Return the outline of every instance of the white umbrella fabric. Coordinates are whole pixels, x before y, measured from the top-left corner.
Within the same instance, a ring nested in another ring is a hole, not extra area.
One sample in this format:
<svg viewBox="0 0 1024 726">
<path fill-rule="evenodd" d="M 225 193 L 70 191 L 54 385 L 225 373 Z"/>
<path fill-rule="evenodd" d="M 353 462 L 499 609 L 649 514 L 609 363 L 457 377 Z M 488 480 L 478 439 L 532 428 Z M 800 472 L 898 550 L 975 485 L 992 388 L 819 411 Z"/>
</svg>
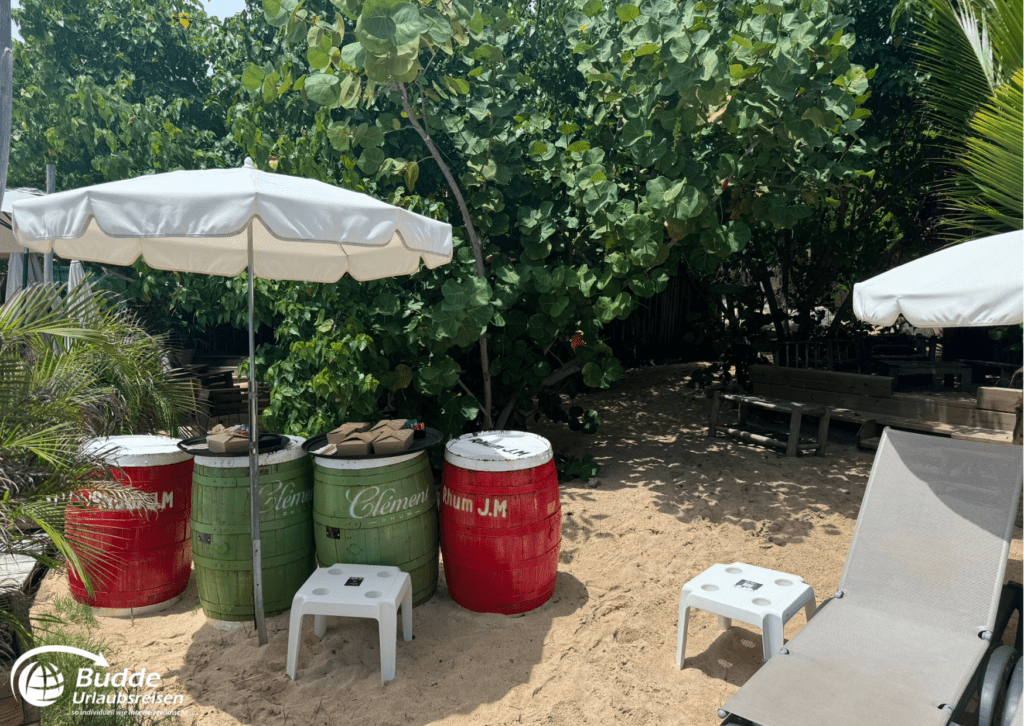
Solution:
<svg viewBox="0 0 1024 726">
<path fill-rule="evenodd" d="M 878 325 L 893 325 L 901 314 L 913 326 L 923 328 L 970 327 L 1012 325 L 1024 322 L 1024 231 L 1019 230 L 961 243 L 941 250 L 890 270 L 864 282 L 855 284 L 853 292 L 853 310 L 858 319 Z"/>
<path fill-rule="evenodd" d="M 8 256 L 6 255 L 24 252 L 24 247 L 15 238 L 12 228 L 12 210 L 14 202 L 24 199 L 45 195 L 42 191 L 32 188 L 5 189 L 0 207 L 0 258 Z"/>
<path fill-rule="evenodd" d="M 4 300 L 10 300 L 23 286 L 25 279 L 27 251 L 15 238 L 12 228 L 12 206 L 14 201 L 35 196 L 41 196 L 45 192 L 32 188 L 5 189 L 0 207 L 0 259 L 8 259 L 8 266 L 6 287 Z M 41 274 L 38 280 L 33 275 L 36 266 L 29 264 L 28 269 L 29 275 L 28 284 L 42 281 Z"/>
<path fill-rule="evenodd" d="M 260 645 L 267 642 L 263 605 L 259 526 L 259 481 L 256 409 L 258 397 L 254 366 L 253 277 L 315 282 L 335 282 L 346 274 L 362 281 L 414 273 L 422 262 L 433 269 L 452 260 L 452 226 L 316 180 L 262 172 L 247 158 L 242 168 L 170 172 L 92 186 L 14 202 L 14 230 L 17 240 L 30 249 L 98 263 L 129 265 L 141 257 L 152 267 L 166 270 L 232 276 L 249 269 L 249 327 L 250 375 L 249 399 L 251 524 L 253 539 L 254 611 Z"/>
<path fill-rule="evenodd" d="M 69 269 L 67 286 L 69 293 L 74 291 L 85 280 L 85 273 L 84 266 L 80 260 L 72 260 Z"/>
</svg>

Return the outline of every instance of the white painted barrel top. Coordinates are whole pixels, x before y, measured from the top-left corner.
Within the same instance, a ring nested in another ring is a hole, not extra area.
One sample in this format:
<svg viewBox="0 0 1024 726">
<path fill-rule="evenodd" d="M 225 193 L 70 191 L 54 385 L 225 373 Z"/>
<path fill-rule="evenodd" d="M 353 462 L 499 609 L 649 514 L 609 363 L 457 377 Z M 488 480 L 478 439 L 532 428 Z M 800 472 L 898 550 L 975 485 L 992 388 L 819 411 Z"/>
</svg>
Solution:
<svg viewBox="0 0 1024 726">
<path fill-rule="evenodd" d="M 288 440 L 285 449 L 258 455 L 258 466 L 266 466 L 284 463 L 303 458 L 308 453 L 302 448 L 305 438 L 285 435 Z M 197 464 L 211 468 L 243 468 L 248 469 L 249 463 L 249 457 L 247 453 L 242 455 L 226 456 L 207 456 L 197 457 Z"/>
<path fill-rule="evenodd" d="M 487 431 L 478 433 L 464 435 L 448 442 L 445 453 L 445 461 L 464 469 L 476 471 L 509 471 L 529 469 L 545 464 L 553 459 L 553 452 L 550 442 L 541 436 L 527 432 L 513 431 Z"/>
<path fill-rule="evenodd" d="M 187 461 L 193 458 L 192 454 L 187 453 L 176 447 L 179 440 L 171 437 L 152 435 L 122 435 L 90 439 L 82 446 L 86 452 L 100 456 L 111 465 L 119 467 L 148 467 L 168 465 Z"/>
<path fill-rule="evenodd" d="M 326 456 L 319 456 L 314 453 L 315 463 L 322 468 L 338 470 L 361 470 L 381 468 L 410 461 L 421 455 L 426 457 L 426 451 L 422 450 L 415 452 L 394 456 L 376 458 L 358 459 L 335 458 Z"/>
</svg>

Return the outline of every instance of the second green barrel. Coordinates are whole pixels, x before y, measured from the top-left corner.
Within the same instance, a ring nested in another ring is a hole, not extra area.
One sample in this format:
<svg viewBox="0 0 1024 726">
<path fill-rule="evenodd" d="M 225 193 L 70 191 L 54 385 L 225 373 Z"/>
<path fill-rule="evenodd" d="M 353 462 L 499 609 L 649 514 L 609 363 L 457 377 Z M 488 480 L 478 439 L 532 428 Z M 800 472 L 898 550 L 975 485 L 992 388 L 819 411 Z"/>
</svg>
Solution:
<svg viewBox="0 0 1024 726">
<path fill-rule="evenodd" d="M 314 535 L 317 558 L 321 567 L 340 563 L 396 566 L 411 575 L 413 604 L 418 605 L 428 600 L 437 590 L 439 562 L 438 515 L 434 483 L 426 451 L 378 459 L 338 459 L 315 456 L 313 509 Z"/>
<path fill-rule="evenodd" d="M 191 524 L 193 559 L 200 603 L 208 617 L 222 621 L 243 621 L 254 617 L 248 456 L 205 457 L 197 457 L 193 474 Z M 259 455 L 260 479 L 260 530 L 263 582 L 264 611 L 269 616 L 289 609 L 295 593 L 315 569 L 312 524 L 313 485 L 310 459 L 301 446 L 305 439 L 288 436 L 288 446 L 283 450 Z"/>
</svg>

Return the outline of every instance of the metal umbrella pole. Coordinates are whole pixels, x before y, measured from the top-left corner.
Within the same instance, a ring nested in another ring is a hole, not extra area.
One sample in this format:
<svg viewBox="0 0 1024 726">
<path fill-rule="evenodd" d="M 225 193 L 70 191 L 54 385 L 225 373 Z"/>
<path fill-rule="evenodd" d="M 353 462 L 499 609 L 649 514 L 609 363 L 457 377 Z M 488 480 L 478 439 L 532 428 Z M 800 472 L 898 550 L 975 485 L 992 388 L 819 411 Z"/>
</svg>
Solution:
<svg viewBox="0 0 1024 726">
<path fill-rule="evenodd" d="M 259 645 L 266 645 L 268 641 L 264 609 L 261 556 L 260 521 L 260 483 L 258 457 L 257 388 L 255 369 L 254 302 L 254 271 L 253 230 L 251 220 L 248 229 L 248 294 L 249 338 L 249 418 L 250 525 L 251 530 L 254 616 Z"/>
</svg>

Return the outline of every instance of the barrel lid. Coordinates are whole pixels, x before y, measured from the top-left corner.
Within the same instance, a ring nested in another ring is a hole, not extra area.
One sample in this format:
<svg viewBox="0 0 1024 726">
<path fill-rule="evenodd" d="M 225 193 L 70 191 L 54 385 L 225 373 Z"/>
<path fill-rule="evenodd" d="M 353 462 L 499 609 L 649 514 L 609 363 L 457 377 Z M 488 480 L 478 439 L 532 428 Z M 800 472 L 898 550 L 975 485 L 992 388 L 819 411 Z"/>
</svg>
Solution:
<svg viewBox="0 0 1024 726">
<path fill-rule="evenodd" d="M 258 458 L 258 466 L 266 466 L 280 464 L 300 459 L 308 455 L 302 446 L 306 439 L 301 437 L 291 436 L 284 436 L 287 440 L 285 448 L 268 453 L 260 454 Z M 202 456 L 199 465 L 211 468 L 249 468 L 249 458 L 248 454 L 236 456 Z"/>
<path fill-rule="evenodd" d="M 426 457 L 426 451 L 417 451 L 412 453 L 384 458 L 363 458 L 359 459 L 343 458 L 337 458 L 326 456 L 318 456 L 313 452 L 315 464 L 325 469 L 353 471 L 382 468 L 410 461 L 422 456 Z"/>
<path fill-rule="evenodd" d="M 82 447 L 88 453 L 100 456 L 112 466 L 123 467 L 144 467 L 168 465 L 191 460 L 193 456 L 177 448 L 178 439 L 166 436 L 148 435 L 123 435 L 90 439 Z"/>
<path fill-rule="evenodd" d="M 553 451 L 549 440 L 535 434 L 517 431 L 486 431 L 474 434 L 467 434 L 447 442 L 445 454 L 445 461 L 464 469 L 479 471 L 508 471 L 528 469 L 545 464 L 553 458 Z"/>
</svg>

